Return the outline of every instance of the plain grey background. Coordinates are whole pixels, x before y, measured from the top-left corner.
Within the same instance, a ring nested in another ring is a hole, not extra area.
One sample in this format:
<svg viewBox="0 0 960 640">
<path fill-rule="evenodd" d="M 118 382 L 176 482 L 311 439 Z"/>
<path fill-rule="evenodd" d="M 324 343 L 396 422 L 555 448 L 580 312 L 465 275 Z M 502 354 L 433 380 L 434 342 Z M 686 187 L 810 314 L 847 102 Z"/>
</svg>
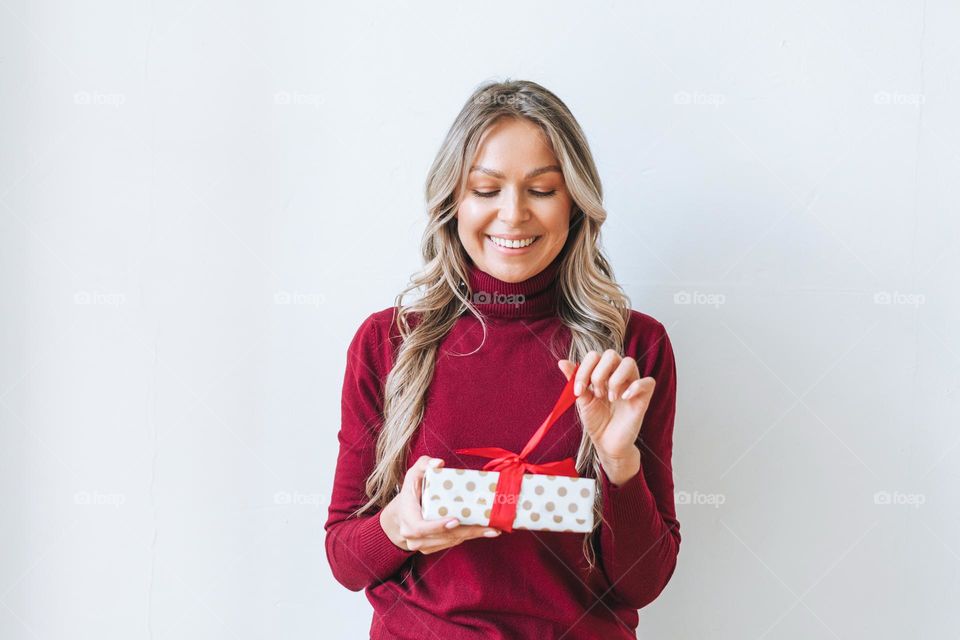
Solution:
<svg viewBox="0 0 960 640">
<path fill-rule="evenodd" d="M 958 53 L 959 4 L 943 0 L 893 2 L 423 3 L 36 2 L 0 0 L 0 404 L 3 519 L 0 525 L 0 637 L 12 639 L 365 638 L 372 613 L 366 599 L 334 582 L 325 559 L 323 530 L 337 449 L 339 398 L 347 342 L 368 313 L 387 307 L 419 264 L 423 179 L 443 135 L 470 92 L 485 79 L 519 78 L 540 81 L 568 103 L 588 135 L 604 181 L 609 218 L 603 242 L 634 307 L 664 322 L 675 346 L 679 380 L 674 465 L 682 543 L 677 571 L 661 598 L 641 612 L 640 638 L 948 638 L 960 634 L 960 524 L 958 520 L 960 384 Z"/>
</svg>

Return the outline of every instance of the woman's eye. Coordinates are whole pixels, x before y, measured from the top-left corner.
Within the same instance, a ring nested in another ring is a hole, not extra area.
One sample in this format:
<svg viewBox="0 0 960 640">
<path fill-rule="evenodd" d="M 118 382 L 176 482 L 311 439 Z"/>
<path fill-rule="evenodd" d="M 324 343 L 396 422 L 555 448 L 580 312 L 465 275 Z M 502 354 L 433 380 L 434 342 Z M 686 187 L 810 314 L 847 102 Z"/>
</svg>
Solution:
<svg viewBox="0 0 960 640">
<path fill-rule="evenodd" d="M 491 198 L 496 196 L 500 190 L 482 191 L 473 188 L 472 193 L 481 198 Z M 538 198 L 544 198 L 553 196 L 556 192 L 556 190 L 545 191 L 529 190 L 531 195 Z"/>
</svg>

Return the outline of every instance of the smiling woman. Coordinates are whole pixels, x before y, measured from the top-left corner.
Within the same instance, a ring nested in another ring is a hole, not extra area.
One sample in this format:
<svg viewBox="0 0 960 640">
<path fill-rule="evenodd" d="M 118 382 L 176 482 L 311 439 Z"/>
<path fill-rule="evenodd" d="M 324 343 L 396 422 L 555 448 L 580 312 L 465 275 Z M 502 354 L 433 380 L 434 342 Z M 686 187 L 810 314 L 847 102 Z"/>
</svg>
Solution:
<svg viewBox="0 0 960 640">
<path fill-rule="evenodd" d="M 512 81 L 482 85 L 468 100 L 448 132 L 429 173 L 426 188 L 429 217 L 422 244 L 424 267 L 392 306 L 369 315 L 350 342 L 344 382 L 339 454 L 327 525 L 326 552 L 335 577 L 350 590 L 364 589 L 375 610 L 371 638 L 421 638 L 423 625 L 445 640 L 516 637 L 585 639 L 635 638 L 639 609 L 653 601 L 666 586 L 676 568 L 680 539 L 674 504 L 671 458 L 676 396 L 676 371 L 671 343 L 661 322 L 632 308 L 601 249 L 600 228 L 606 218 L 600 180 L 586 139 L 572 114 L 557 96 L 534 82 Z M 437 520 L 422 519 L 421 482 L 429 466 L 442 466 L 451 457 L 460 469 L 481 469 L 486 459 L 453 452 L 494 445 L 520 451 L 573 375 L 577 411 L 562 414 L 553 425 L 549 443 L 528 454 L 531 463 L 574 457 L 578 475 L 597 480 L 593 530 L 583 535 L 461 524 L 454 513 Z M 408 304 L 404 297 L 415 290 L 422 295 Z"/>
<path fill-rule="evenodd" d="M 568 236 L 572 205 L 572 198 L 566 188 L 562 173 L 548 140 L 540 127 L 525 119 L 506 116 L 490 126 L 481 138 L 476 159 L 468 174 L 467 196 L 462 198 L 456 215 L 459 238 L 469 256 L 480 269 L 505 282 L 519 282 L 539 273 L 560 251 Z"/>
</svg>

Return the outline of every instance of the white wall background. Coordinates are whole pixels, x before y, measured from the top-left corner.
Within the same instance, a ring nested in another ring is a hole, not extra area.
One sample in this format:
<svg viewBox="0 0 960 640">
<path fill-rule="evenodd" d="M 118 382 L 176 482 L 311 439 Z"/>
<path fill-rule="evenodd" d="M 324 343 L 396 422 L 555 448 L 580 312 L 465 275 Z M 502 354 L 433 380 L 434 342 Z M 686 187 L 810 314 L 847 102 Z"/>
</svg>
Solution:
<svg viewBox="0 0 960 640">
<path fill-rule="evenodd" d="M 336 453 L 340 386 L 347 342 L 364 316 L 389 304 L 419 263 L 423 179 L 441 137 L 471 90 L 487 78 L 527 78 L 543 83 L 567 101 L 587 132 L 604 178 L 610 219 L 604 242 L 635 307 L 666 323 L 676 349 L 680 384 L 674 458 L 683 541 L 677 573 L 663 595 L 640 615 L 642 638 L 948 638 L 960 634 L 960 445 L 960 304 L 957 285 L 960 262 L 959 4 L 947 0 L 785 3 L 377 3 L 373 6 L 172 1 L 158 3 L 1 1 L 0 6 L 0 422 L 0 476 L 6 516 L 0 523 L 0 638 L 19 639 L 365 638 L 372 612 L 364 597 L 335 583 L 325 562 L 323 530 Z"/>
</svg>

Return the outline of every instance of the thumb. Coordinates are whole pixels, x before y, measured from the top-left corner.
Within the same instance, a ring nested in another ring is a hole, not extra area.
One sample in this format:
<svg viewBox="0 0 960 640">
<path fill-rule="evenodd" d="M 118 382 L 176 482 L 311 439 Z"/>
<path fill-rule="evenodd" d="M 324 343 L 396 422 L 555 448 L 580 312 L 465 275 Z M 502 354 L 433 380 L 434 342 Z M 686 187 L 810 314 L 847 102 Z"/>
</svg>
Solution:
<svg viewBox="0 0 960 640">
<path fill-rule="evenodd" d="M 587 410 L 595 398 L 593 392 L 587 389 L 576 398 L 576 404 L 580 410 Z M 558 360 L 558 366 L 569 382 L 571 376 L 577 369 L 577 363 L 566 359 Z"/>
<path fill-rule="evenodd" d="M 573 371 L 576 369 L 576 364 L 569 360 L 563 359 L 558 361 L 558 366 L 561 370 L 567 380 L 569 380 Z"/>
</svg>

